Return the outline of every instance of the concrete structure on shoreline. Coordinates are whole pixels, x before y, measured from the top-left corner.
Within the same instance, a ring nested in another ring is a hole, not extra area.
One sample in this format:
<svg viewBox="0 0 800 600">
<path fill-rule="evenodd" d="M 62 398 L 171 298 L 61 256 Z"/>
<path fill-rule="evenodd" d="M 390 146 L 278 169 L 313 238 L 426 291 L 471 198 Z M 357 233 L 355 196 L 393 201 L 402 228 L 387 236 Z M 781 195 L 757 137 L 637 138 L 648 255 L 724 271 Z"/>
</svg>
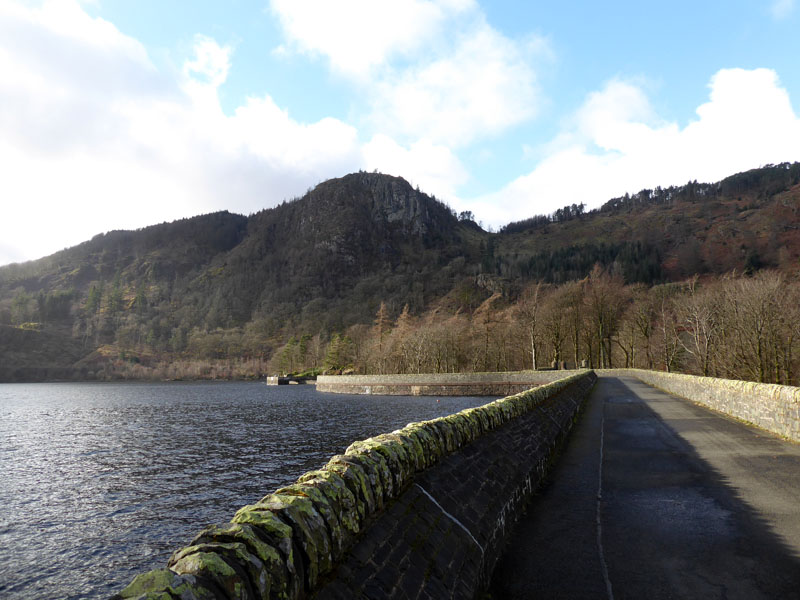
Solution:
<svg viewBox="0 0 800 600">
<path fill-rule="evenodd" d="M 509 396 L 565 378 L 579 371 L 540 371 L 415 374 L 321 376 L 317 378 L 317 391 L 331 393 L 418 396 Z"/>
</svg>

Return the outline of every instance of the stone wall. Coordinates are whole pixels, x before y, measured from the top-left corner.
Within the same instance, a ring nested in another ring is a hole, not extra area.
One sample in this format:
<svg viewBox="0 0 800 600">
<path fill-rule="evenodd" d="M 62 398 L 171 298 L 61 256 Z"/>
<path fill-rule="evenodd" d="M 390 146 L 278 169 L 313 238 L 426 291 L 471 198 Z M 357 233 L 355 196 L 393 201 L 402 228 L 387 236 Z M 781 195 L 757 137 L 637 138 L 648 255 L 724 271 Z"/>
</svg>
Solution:
<svg viewBox="0 0 800 600">
<path fill-rule="evenodd" d="M 343 455 L 334 456 L 323 469 L 302 475 L 297 482 L 239 510 L 230 523 L 210 527 L 172 556 L 166 568 L 140 575 L 114 599 L 267 598 L 342 597 L 475 598 L 486 583 L 509 530 L 546 469 L 558 444 L 570 429 L 581 402 L 597 379 L 593 371 L 583 371 L 525 392 L 435 420 L 410 424 L 399 430 L 352 444 Z"/>
<path fill-rule="evenodd" d="M 531 371 L 484 373 L 455 373 L 429 374 L 320 376 L 317 380 L 317 391 L 331 393 L 424 396 L 505 396 L 519 393 L 534 387 L 549 383 L 579 372 L 577 371 L 557 371 Z"/>
<path fill-rule="evenodd" d="M 650 385 L 706 406 L 792 440 L 800 442 L 800 391 L 798 387 L 705 377 L 636 369 L 614 369 L 597 372 L 615 375 L 631 375 Z"/>
</svg>

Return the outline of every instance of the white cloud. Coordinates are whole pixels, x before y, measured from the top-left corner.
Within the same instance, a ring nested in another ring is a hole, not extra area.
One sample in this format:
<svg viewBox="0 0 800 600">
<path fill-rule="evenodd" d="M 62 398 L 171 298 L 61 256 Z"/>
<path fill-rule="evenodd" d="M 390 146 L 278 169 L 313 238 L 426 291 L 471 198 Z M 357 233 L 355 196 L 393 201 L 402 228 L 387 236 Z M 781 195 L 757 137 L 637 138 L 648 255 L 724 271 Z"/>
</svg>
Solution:
<svg viewBox="0 0 800 600">
<path fill-rule="evenodd" d="M 592 208 L 613 197 L 657 186 L 680 185 L 694 179 L 709 182 L 765 164 L 800 160 L 800 120 L 794 112 L 787 92 L 781 87 L 776 72 L 766 69 L 724 69 L 711 78 L 709 100 L 697 109 L 697 119 L 684 126 L 659 120 L 643 92 L 633 84 L 613 80 L 602 91 L 591 94 L 575 116 L 572 128 L 559 135 L 550 155 L 539 163 L 533 171 L 515 180 L 499 191 L 468 203 L 473 211 L 489 222 L 497 225 L 539 214 L 548 213 L 564 205 L 583 202 Z"/>
<path fill-rule="evenodd" d="M 194 47 L 195 55 L 194 60 L 188 60 L 184 65 L 184 75 L 191 78 L 195 78 L 199 75 L 209 86 L 218 87 L 224 83 L 227 77 L 230 66 L 231 47 L 220 47 L 214 39 L 201 35 L 196 35 Z"/>
<path fill-rule="evenodd" d="M 577 113 L 575 118 L 577 129 L 582 137 L 607 150 L 624 150 L 620 147 L 636 143 L 647 128 L 647 124 L 652 123 L 656 118 L 646 94 L 634 84 L 619 80 L 611 80 L 601 92 L 592 92 Z"/>
<path fill-rule="evenodd" d="M 365 77 L 374 69 L 383 65 L 391 58 L 408 54 L 419 49 L 441 34 L 446 19 L 475 8 L 474 0 L 341 0 L 334 2 L 327 0 L 271 0 L 271 9 L 280 21 L 290 44 L 301 52 L 327 57 L 332 68 L 350 76 Z"/>
<path fill-rule="evenodd" d="M 468 179 L 465 170 L 449 145 L 496 133 L 533 113 L 536 92 L 533 73 L 525 60 L 546 47 L 533 38 L 517 43 L 489 28 L 474 0 L 399 0 L 395 2 L 338 2 L 334 11 L 325 1 L 311 11 L 305 2 L 272 4 L 287 30 L 287 50 L 323 55 L 363 93 L 372 128 L 363 144 L 355 127 L 333 117 L 306 124 L 298 121 L 268 95 L 250 98 L 227 115 L 221 108 L 219 95 L 235 56 L 231 48 L 201 34 L 195 38 L 193 52 L 175 73 L 157 70 L 141 43 L 103 19 L 90 17 L 76 0 L 56 0 L 37 6 L 6 0 L 0 0 L 0 163 L 5 168 L 0 184 L 4 205 L 0 228 L 0 263 L 45 255 L 110 229 L 138 227 L 222 208 L 247 213 L 270 206 L 327 178 L 366 167 L 404 176 L 425 190 L 458 205 L 456 189 Z"/>
<path fill-rule="evenodd" d="M 108 106 L 132 93 L 144 98 L 158 88 L 163 96 L 175 92 L 160 77 L 150 62 L 144 49 L 137 41 L 121 34 L 109 23 L 100 19 L 90 19 L 75 2 L 49 2 L 41 8 L 28 9 L 10 2 L 1 2 L 0 7 L 0 97 L 2 104 L 0 123 L 4 136 L 18 144 L 41 151 L 55 152 L 79 144 L 91 145 L 110 137 L 118 123 L 109 117 Z"/>
<path fill-rule="evenodd" d="M 775 19 L 780 20 L 787 18 L 793 11 L 795 6 L 795 0 L 774 0 L 771 5 L 770 9 L 772 14 Z"/>
<path fill-rule="evenodd" d="M 296 121 L 268 96 L 250 98 L 229 117 L 221 110 L 218 93 L 230 65 L 231 50 L 202 35 L 195 40 L 194 55 L 186 60 L 183 72 L 167 77 L 155 69 L 141 45 L 105 21 L 87 16 L 76 2 L 63 1 L 32 8 L 9 2 L 0 2 L 0 148 L 2 212 L 0 223 L 0 263 L 45 255 L 112 228 L 133 228 L 219 209 L 249 213 L 274 204 L 318 182 L 362 167 L 363 159 L 355 128 L 331 117 L 307 124 Z"/>
<path fill-rule="evenodd" d="M 519 46 L 481 21 L 454 40 L 451 51 L 429 61 L 424 61 L 403 70 L 398 74 L 390 73 L 375 85 L 370 120 L 379 131 L 411 138 L 424 137 L 454 146 L 466 144 L 481 137 L 498 134 L 513 125 L 529 119 L 535 114 L 539 99 L 534 74 Z"/>
<path fill-rule="evenodd" d="M 222 208 L 247 213 L 272 205 L 326 179 L 365 167 L 399 175 L 462 210 L 472 210 L 488 224 L 499 225 L 581 201 L 593 207 L 612 197 L 656 185 L 682 184 L 691 179 L 710 181 L 766 163 L 800 159 L 800 121 L 773 70 L 720 70 L 711 80 L 709 97 L 689 124 L 670 123 L 658 116 L 641 85 L 617 79 L 587 97 L 534 169 L 492 194 L 466 202 L 458 193 L 470 178 L 455 149 L 501 132 L 536 114 L 539 97 L 532 61 L 547 54 L 548 44 L 538 39 L 512 41 L 491 28 L 473 0 L 404 0 L 389 4 L 390 20 L 376 18 L 371 3 L 339 3 L 328 24 L 337 34 L 315 40 L 301 12 L 277 0 L 272 7 L 290 16 L 287 52 L 300 51 L 325 55 L 340 72 L 351 75 L 369 113 L 361 130 L 335 117 L 302 123 L 267 95 L 250 97 L 231 113 L 222 111 L 219 94 L 236 54 L 210 37 L 197 36 L 193 53 L 174 74 L 156 70 L 143 46 L 102 19 L 90 18 L 75 0 L 46 3 L 39 8 L 0 0 L 0 198 L 0 263 L 41 256 L 113 228 L 133 228 Z M 365 21 L 351 21 L 353 7 L 363 8 Z M 359 38 L 362 27 L 371 32 Z"/>
<path fill-rule="evenodd" d="M 520 41 L 511 40 L 487 24 L 484 15 L 474 0 L 353 0 L 333 3 L 323 0 L 272 0 L 272 9 L 279 17 L 289 44 L 308 54 L 326 56 L 334 70 L 347 76 L 358 86 L 369 113 L 366 123 L 374 133 L 402 138 L 405 144 L 422 138 L 454 146 L 467 144 L 476 139 L 497 134 L 535 115 L 540 101 L 532 59 L 550 56 L 549 45 L 544 39 L 532 36 Z M 281 46 L 278 52 L 287 53 L 287 47 Z"/>
<path fill-rule="evenodd" d="M 424 192 L 436 194 L 439 199 L 458 204 L 459 200 L 456 193 L 456 187 L 467 180 L 467 172 L 456 156 L 445 146 L 437 145 L 425 140 L 416 141 L 408 147 L 403 147 L 390 137 L 379 134 L 363 147 L 365 167 L 369 170 L 376 169 L 381 172 L 404 177 L 413 185 L 418 185 Z"/>
</svg>

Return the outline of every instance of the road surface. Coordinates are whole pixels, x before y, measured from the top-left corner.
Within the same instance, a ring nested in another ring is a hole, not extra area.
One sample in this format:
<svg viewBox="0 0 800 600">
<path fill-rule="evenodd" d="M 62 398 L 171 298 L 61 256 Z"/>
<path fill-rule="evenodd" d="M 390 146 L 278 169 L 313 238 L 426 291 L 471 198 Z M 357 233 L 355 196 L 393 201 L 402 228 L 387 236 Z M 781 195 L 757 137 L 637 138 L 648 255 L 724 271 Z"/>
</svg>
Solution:
<svg viewBox="0 0 800 600">
<path fill-rule="evenodd" d="M 493 600 L 521 598 L 618 599 L 717 598 L 721 599 L 800 598 L 800 444 L 787 442 L 630 378 L 600 377 L 562 455 L 549 480 L 521 520 L 493 574 L 489 595 Z"/>
</svg>

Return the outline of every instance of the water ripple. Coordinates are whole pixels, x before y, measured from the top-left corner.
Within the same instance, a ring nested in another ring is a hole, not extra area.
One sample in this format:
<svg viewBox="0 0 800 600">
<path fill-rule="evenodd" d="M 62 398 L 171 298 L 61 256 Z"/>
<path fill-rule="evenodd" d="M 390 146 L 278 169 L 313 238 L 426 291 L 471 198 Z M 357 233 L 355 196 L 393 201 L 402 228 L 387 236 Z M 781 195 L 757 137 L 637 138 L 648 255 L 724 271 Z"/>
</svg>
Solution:
<svg viewBox="0 0 800 600">
<path fill-rule="evenodd" d="M 316 393 L 311 386 L 268 387 L 258 383 L 207 383 L 129 384 L 0 384 L 0 597 L 11 599 L 56 598 L 105 598 L 124 586 L 139 572 L 164 566 L 171 552 L 186 543 L 205 525 L 228 521 L 238 508 L 295 479 L 304 472 L 322 466 L 332 454 L 340 453 L 354 440 L 389 431 L 413 421 L 441 416 L 489 401 L 484 398 L 407 398 L 347 396 Z"/>
</svg>

